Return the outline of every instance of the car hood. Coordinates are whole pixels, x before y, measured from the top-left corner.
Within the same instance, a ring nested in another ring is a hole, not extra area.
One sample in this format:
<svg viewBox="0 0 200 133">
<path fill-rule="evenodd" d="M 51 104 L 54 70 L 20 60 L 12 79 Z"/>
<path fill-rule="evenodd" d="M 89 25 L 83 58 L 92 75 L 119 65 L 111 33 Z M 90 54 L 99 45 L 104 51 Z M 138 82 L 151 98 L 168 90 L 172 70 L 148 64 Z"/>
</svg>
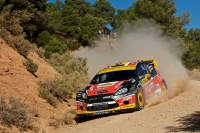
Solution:
<svg viewBox="0 0 200 133">
<path fill-rule="evenodd" d="M 101 94 L 111 94 L 115 93 L 118 89 L 120 89 L 122 84 L 131 80 L 123 80 L 125 81 L 120 81 L 110 82 L 95 84 L 89 84 L 87 88 L 88 88 L 86 91 L 87 95 L 90 96 L 95 96 Z"/>
</svg>

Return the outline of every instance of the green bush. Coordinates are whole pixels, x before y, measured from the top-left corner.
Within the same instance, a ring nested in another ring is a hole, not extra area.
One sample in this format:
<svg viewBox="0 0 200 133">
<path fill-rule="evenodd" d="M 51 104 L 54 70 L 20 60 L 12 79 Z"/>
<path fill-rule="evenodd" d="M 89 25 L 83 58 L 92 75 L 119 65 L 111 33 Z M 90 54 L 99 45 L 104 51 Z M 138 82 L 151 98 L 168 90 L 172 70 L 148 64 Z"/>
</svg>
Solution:
<svg viewBox="0 0 200 133">
<path fill-rule="evenodd" d="M 69 74 L 74 72 L 75 71 L 80 72 L 78 73 L 82 73 L 80 74 L 86 76 L 88 75 L 87 60 L 86 58 L 77 57 L 73 57 L 69 52 L 65 52 L 65 53 L 61 55 L 56 53 L 57 54 L 53 54 L 52 56 L 54 59 L 54 61 L 49 61 L 49 63 L 58 71 L 63 73 L 61 74 Z"/>
<path fill-rule="evenodd" d="M 79 91 L 77 90 L 83 89 L 83 87 L 84 87 L 88 84 L 90 79 L 89 78 L 88 76 L 81 73 L 77 71 L 73 71 L 73 72 L 65 76 L 65 81 L 69 84 L 74 88 L 74 91 L 75 93 Z"/>
<path fill-rule="evenodd" d="M 56 79 L 48 79 L 44 81 L 39 81 L 38 86 L 39 84 L 39 96 L 47 100 L 47 102 L 51 104 L 52 106 L 56 107 L 58 103 L 58 101 L 61 102 L 66 98 L 70 98 L 72 97 L 72 93 L 74 90 L 72 86 L 68 84 L 63 80 L 58 78 L 54 78 Z"/>
<path fill-rule="evenodd" d="M 82 44 L 76 41 L 70 41 L 68 42 L 67 43 L 67 47 L 71 50 L 77 50 L 81 45 Z"/>
<path fill-rule="evenodd" d="M 62 55 L 58 54 L 54 54 L 52 55 L 54 59 L 52 62 L 52 60 L 50 61 L 49 59 L 49 63 L 60 73 L 64 75 L 63 79 L 64 79 L 65 82 L 69 84 L 74 88 L 74 92 L 76 92 L 81 89 L 88 84 L 89 80 L 90 80 L 88 76 L 87 59 L 85 58 L 78 57 L 74 57 L 68 52 L 66 52 Z"/>
<path fill-rule="evenodd" d="M 38 70 L 38 65 L 34 63 L 32 59 L 27 59 L 27 61 L 23 63 L 26 67 L 27 71 L 28 71 L 33 74 Z"/>
<path fill-rule="evenodd" d="M 67 45 L 63 43 L 56 38 L 55 37 L 51 39 L 47 45 L 46 44 L 44 48 L 45 50 L 45 56 L 46 58 L 50 58 L 53 53 L 57 53 L 62 54 L 67 50 Z"/>
<path fill-rule="evenodd" d="M 10 97 L 8 102 L 6 102 L 5 97 L 1 97 L 0 106 L 0 114 L 1 124 L 5 125 L 9 127 L 12 127 L 13 125 L 17 127 L 21 130 L 33 129 L 32 123 L 31 125 L 33 119 L 28 115 L 28 105 L 23 101 L 22 103 L 21 99 L 18 98 L 18 99 L 11 96 Z"/>
<path fill-rule="evenodd" d="M 43 31 L 43 32 L 39 34 L 39 36 L 36 40 L 37 46 L 39 47 L 43 47 L 48 44 L 52 37 L 47 31 Z"/>
</svg>

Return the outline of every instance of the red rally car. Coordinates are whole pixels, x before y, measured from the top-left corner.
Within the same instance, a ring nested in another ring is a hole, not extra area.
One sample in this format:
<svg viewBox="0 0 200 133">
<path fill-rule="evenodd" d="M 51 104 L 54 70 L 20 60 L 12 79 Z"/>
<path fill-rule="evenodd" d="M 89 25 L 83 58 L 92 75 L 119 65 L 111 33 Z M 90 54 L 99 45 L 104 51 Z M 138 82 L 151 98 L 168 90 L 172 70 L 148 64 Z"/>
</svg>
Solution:
<svg viewBox="0 0 200 133">
<path fill-rule="evenodd" d="M 167 90 L 167 86 L 165 81 L 158 71 L 158 66 L 156 60 L 139 60 L 141 61 L 129 62 L 121 62 L 113 64 L 99 71 L 94 77 L 86 88 L 79 91 L 76 96 L 77 116 L 81 117 L 88 116 L 100 115 L 104 114 L 117 113 L 125 111 L 136 110 L 142 110 L 147 102 L 155 98 L 155 96 L 159 95 L 162 91 Z"/>
</svg>

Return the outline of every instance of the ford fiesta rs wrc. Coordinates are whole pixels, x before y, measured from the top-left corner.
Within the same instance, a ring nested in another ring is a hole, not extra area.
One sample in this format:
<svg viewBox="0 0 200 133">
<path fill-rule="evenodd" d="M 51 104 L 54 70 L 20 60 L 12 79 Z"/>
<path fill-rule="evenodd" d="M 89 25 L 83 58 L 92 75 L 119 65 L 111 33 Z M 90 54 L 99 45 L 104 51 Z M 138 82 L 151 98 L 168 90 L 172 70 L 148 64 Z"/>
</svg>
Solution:
<svg viewBox="0 0 200 133">
<path fill-rule="evenodd" d="M 117 113 L 125 111 L 138 110 L 142 110 L 147 102 L 147 101 L 151 100 L 157 96 L 163 91 L 167 90 L 167 86 L 165 81 L 158 71 L 158 66 L 156 60 L 139 60 L 141 61 L 129 62 L 121 62 L 113 64 L 99 71 L 90 82 L 87 87 L 79 91 L 76 96 L 77 116 L 81 117 L 88 116 Z"/>
</svg>

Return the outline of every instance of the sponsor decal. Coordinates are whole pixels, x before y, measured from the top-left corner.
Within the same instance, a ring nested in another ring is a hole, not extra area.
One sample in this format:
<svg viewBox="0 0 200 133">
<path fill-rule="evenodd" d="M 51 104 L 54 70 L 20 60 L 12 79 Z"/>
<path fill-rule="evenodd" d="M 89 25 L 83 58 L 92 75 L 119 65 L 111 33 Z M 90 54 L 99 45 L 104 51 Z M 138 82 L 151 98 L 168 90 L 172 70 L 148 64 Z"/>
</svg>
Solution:
<svg viewBox="0 0 200 133">
<path fill-rule="evenodd" d="M 151 83 L 146 86 L 148 87 L 145 87 L 145 89 L 147 92 L 151 92 L 154 87 L 154 83 L 153 82 L 149 82 Z"/>
<path fill-rule="evenodd" d="M 151 72 L 153 71 L 153 66 L 151 65 L 146 65 L 150 73 Z"/>
<path fill-rule="evenodd" d="M 105 93 L 109 91 L 107 90 L 101 90 L 97 91 L 97 93 Z"/>
<path fill-rule="evenodd" d="M 106 99 L 112 97 L 110 96 L 107 96 L 103 97 L 103 99 Z"/>
<path fill-rule="evenodd" d="M 115 89 L 118 89 L 119 87 L 123 82 L 122 80 L 122 82 L 118 82 L 118 83 L 115 87 Z"/>
<path fill-rule="evenodd" d="M 156 89 L 160 88 L 160 85 L 158 84 L 157 83 L 155 87 Z"/>
<path fill-rule="evenodd" d="M 93 91 L 94 87 L 95 86 L 92 86 L 88 89 L 91 91 Z"/>
<path fill-rule="evenodd" d="M 122 102 L 132 100 L 132 96 L 126 96 L 128 97 L 123 98 Z"/>
<path fill-rule="evenodd" d="M 115 82 L 111 82 L 98 84 L 98 87 L 107 86 L 112 86 L 116 83 L 119 81 Z"/>
<path fill-rule="evenodd" d="M 159 81 L 163 81 L 162 80 L 160 76 L 157 76 L 157 80 Z"/>
</svg>

